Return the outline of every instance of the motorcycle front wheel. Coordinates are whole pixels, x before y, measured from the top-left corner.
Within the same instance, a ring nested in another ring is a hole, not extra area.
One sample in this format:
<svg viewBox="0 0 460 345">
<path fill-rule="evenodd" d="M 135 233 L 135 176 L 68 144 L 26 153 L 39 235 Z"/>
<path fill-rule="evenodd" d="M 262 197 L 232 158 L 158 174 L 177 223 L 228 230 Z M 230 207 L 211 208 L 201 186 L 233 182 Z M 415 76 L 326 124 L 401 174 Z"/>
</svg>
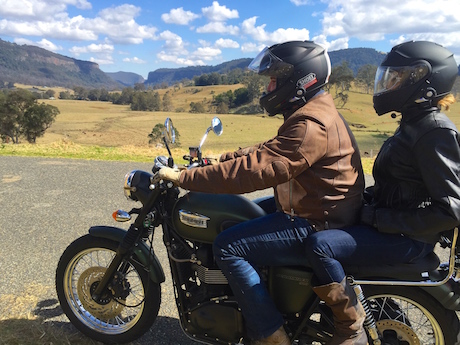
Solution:
<svg viewBox="0 0 460 345">
<path fill-rule="evenodd" d="M 452 345 L 457 344 L 457 338 L 460 328 L 458 317 L 454 311 L 446 310 L 439 302 L 426 292 L 418 288 L 410 287 L 386 286 L 363 286 L 364 291 L 368 305 L 374 316 L 378 329 L 383 336 L 383 344 L 410 345 Z"/>
<path fill-rule="evenodd" d="M 56 272 L 56 291 L 62 309 L 73 325 L 84 334 L 92 339 L 106 343 L 123 343 L 133 341 L 145 333 L 151 326 L 157 317 L 161 301 L 161 292 L 160 285 L 151 281 L 146 270 L 132 257 L 122 263 L 117 273 L 117 279 L 112 280 L 109 290 L 105 291 L 98 302 L 94 301 L 91 296 L 116 253 L 118 243 L 108 239 L 95 237 L 88 234 L 76 240 L 67 247 L 60 259 Z"/>
</svg>

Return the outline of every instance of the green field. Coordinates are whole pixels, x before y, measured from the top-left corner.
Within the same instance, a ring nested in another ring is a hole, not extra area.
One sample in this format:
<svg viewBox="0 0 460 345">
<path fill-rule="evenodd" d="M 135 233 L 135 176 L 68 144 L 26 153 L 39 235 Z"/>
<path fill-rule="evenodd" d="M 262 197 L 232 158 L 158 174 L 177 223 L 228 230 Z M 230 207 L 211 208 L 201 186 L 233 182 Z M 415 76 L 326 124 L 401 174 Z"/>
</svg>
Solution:
<svg viewBox="0 0 460 345">
<path fill-rule="evenodd" d="M 23 143 L 15 145 L 11 144 L 0 145 L 0 155 L 14 155 L 75 158 L 109 160 L 150 161 L 158 154 L 165 154 L 166 150 L 148 145 L 148 135 L 156 124 L 163 123 L 166 117 L 170 117 L 180 134 L 181 147 L 174 150 L 175 157 L 180 157 L 187 152 L 189 146 L 197 145 L 215 114 L 200 114 L 184 112 L 145 112 L 131 111 L 129 106 L 116 105 L 106 102 L 63 100 L 46 100 L 61 110 L 55 122 L 35 145 Z M 350 91 L 348 104 L 340 112 L 349 123 L 357 139 L 367 173 L 370 173 L 372 161 L 384 140 L 395 131 L 399 118 L 393 119 L 388 115 L 378 117 L 372 107 L 372 95 Z M 270 117 L 261 115 L 219 114 L 225 130 L 220 138 L 210 134 L 203 148 L 205 154 L 213 155 L 262 142 L 274 136 L 282 122 L 282 116 Z M 186 87 L 175 90 L 171 89 L 175 109 L 182 109 L 188 111 L 190 102 L 204 102 L 210 105 L 213 95 L 241 87 L 241 85 L 220 85 L 205 87 Z M 457 102 L 447 114 L 460 127 L 460 106 Z M 161 96 L 167 90 L 158 90 Z"/>
</svg>

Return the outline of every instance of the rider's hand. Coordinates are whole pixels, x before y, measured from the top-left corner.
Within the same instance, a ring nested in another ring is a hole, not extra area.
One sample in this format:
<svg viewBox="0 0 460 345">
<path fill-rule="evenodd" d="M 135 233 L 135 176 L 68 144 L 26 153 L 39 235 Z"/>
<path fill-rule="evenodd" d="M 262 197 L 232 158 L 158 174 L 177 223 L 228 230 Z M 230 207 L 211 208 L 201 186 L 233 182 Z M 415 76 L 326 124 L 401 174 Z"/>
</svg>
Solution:
<svg viewBox="0 0 460 345">
<path fill-rule="evenodd" d="M 177 186 L 179 186 L 180 176 L 181 172 L 179 169 L 175 169 L 167 167 L 162 167 L 158 172 L 158 176 L 160 179 L 167 180 L 172 182 Z"/>
<path fill-rule="evenodd" d="M 373 227 L 377 228 L 375 211 L 375 207 L 371 205 L 367 204 L 364 204 L 361 209 L 360 220 L 362 224 L 369 225 Z"/>
</svg>

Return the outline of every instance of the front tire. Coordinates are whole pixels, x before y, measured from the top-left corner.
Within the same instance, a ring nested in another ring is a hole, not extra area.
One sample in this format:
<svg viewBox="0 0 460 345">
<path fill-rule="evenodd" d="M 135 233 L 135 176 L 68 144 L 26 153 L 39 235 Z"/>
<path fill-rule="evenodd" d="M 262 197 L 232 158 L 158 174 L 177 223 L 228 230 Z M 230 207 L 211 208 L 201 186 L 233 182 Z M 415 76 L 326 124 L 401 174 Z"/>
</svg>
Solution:
<svg viewBox="0 0 460 345">
<path fill-rule="evenodd" d="M 411 287 L 387 286 L 363 286 L 364 293 L 368 304 L 374 315 L 379 331 L 383 334 L 384 338 L 383 344 L 428 345 L 453 345 L 457 344 L 457 338 L 460 328 L 459 320 L 455 312 L 450 310 L 446 310 L 439 302 L 430 295 L 419 288 Z"/>
<path fill-rule="evenodd" d="M 161 301 L 161 292 L 160 285 L 151 281 L 146 270 L 134 258 L 130 258 L 122 264 L 123 270 L 122 275 L 123 279 L 117 285 L 118 291 L 122 291 L 121 296 L 113 297 L 113 290 L 107 290 L 101 298 L 102 302 L 95 302 L 91 297 L 91 293 L 102 277 L 116 253 L 118 243 L 108 239 L 95 237 L 88 234 L 76 240 L 67 247 L 60 259 L 56 272 L 56 291 L 62 309 L 74 326 L 87 336 L 98 341 L 106 343 L 123 343 L 133 341 L 145 333 L 151 326 L 157 317 Z"/>
</svg>

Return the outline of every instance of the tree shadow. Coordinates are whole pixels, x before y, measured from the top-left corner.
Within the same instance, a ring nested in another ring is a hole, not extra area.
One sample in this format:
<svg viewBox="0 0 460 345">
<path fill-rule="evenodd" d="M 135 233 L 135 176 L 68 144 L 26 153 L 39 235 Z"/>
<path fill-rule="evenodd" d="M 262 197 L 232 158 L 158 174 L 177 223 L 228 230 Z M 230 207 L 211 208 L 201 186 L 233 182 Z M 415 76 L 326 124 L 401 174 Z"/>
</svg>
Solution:
<svg viewBox="0 0 460 345">
<path fill-rule="evenodd" d="M 93 345 L 102 343 L 92 340 L 87 337 L 80 332 L 72 325 L 64 314 L 57 299 L 46 299 L 38 302 L 31 315 L 24 318 L 13 318 L 0 320 L 0 345 L 14 345 L 51 344 L 55 345 L 64 344 L 80 345 L 87 344 Z M 182 330 L 178 319 L 164 316 L 158 316 L 151 328 L 140 338 L 128 344 L 135 345 L 196 345 L 197 343 L 186 336 Z"/>
</svg>

